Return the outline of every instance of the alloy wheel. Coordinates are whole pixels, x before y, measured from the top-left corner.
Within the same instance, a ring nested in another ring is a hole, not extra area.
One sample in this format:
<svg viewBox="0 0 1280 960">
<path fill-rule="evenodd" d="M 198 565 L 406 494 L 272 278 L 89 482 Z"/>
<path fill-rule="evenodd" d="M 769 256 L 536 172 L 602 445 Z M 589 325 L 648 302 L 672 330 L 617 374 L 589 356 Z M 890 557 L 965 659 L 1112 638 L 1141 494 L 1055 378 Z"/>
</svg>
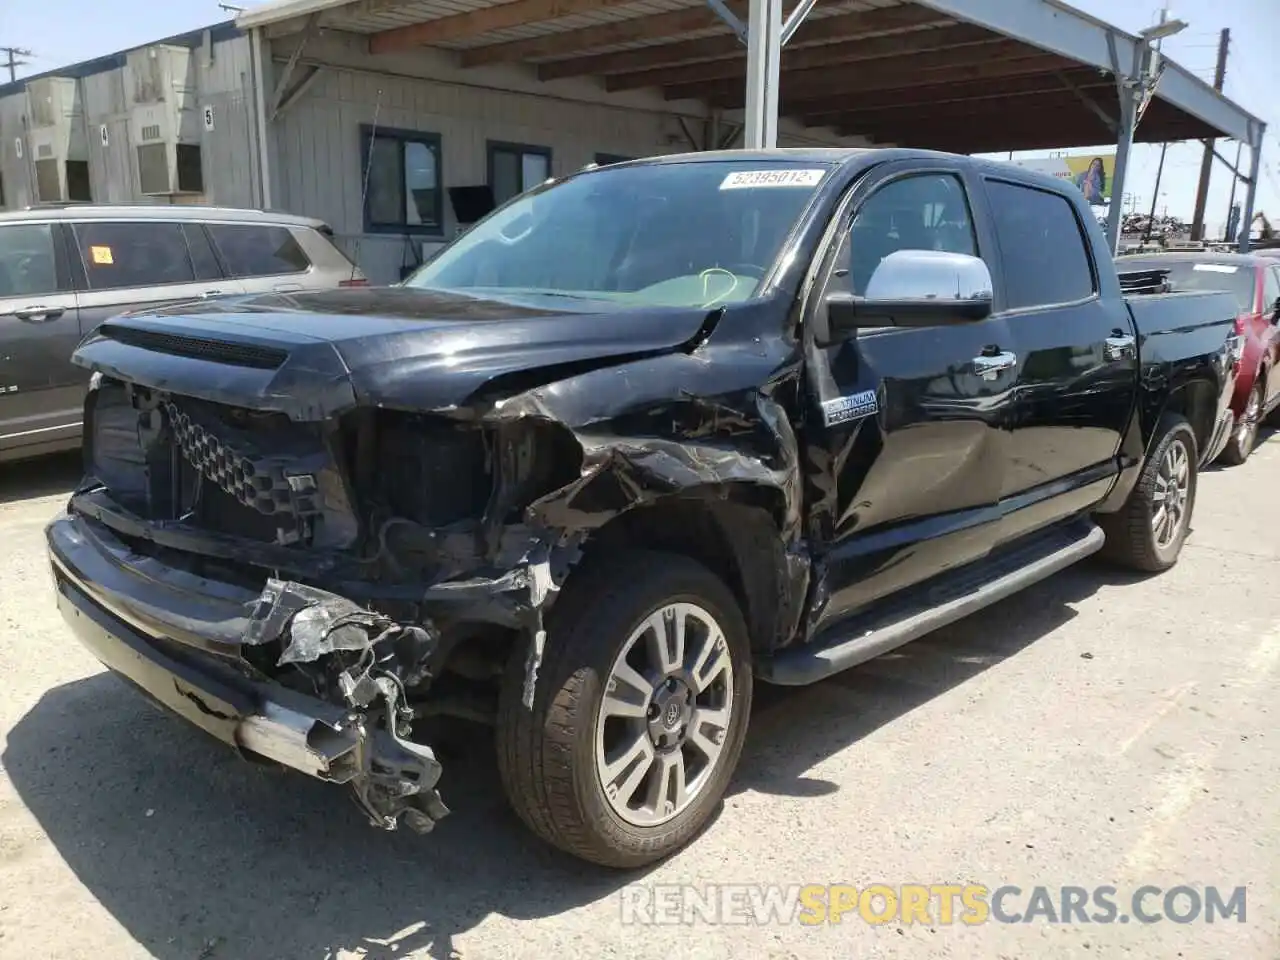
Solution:
<svg viewBox="0 0 1280 960">
<path fill-rule="evenodd" d="M 1256 389 L 1251 392 L 1240 423 L 1237 427 L 1236 444 L 1242 458 L 1251 452 L 1256 436 L 1261 408 L 1260 392 Z"/>
<path fill-rule="evenodd" d="M 1164 549 L 1171 545 L 1179 534 L 1186 518 L 1190 491 L 1190 457 L 1186 446 L 1181 439 L 1175 439 L 1165 451 L 1155 483 L 1155 489 L 1152 495 L 1153 507 L 1151 526 L 1157 547 Z"/>
<path fill-rule="evenodd" d="M 595 731 L 595 757 L 598 778 L 612 811 L 632 826 L 649 827 L 667 822 L 688 808 L 711 780 L 727 739 L 734 706 L 734 672 L 728 644 L 720 626 L 707 610 L 693 603 L 679 602 L 660 607 L 640 624 L 624 643 L 606 679 Z"/>
</svg>

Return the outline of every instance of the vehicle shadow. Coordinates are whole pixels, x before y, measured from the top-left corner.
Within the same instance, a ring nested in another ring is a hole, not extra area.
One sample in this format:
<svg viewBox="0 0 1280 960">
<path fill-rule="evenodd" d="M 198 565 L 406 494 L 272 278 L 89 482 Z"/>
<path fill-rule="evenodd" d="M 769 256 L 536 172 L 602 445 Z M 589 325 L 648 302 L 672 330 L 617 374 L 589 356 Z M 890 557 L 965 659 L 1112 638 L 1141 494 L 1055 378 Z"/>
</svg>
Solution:
<svg viewBox="0 0 1280 960">
<path fill-rule="evenodd" d="M 75 452 L 51 455 L 0 466 L 0 504 L 15 502 L 63 493 L 69 494 L 80 478 L 82 470 L 81 453 Z"/>
<path fill-rule="evenodd" d="M 761 684 L 756 688 L 751 729 L 732 791 L 752 790 L 796 797 L 824 795 L 840 789 L 837 784 L 806 777 L 806 772 L 824 759 L 852 745 L 891 722 L 1015 655 L 1074 618 L 1073 604 L 1093 594 L 1101 585 L 1134 582 L 1144 577 L 1095 561 L 1087 561 L 973 615 L 857 668 L 843 672 L 812 687 L 777 687 Z"/>
<path fill-rule="evenodd" d="M 488 737 L 459 756 L 446 757 L 446 800 L 455 811 L 428 837 L 384 833 L 369 827 L 340 789 L 239 761 L 215 741 L 151 706 L 110 675 L 100 674 L 50 690 L 9 732 L 2 765 L 20 797 L 77 877 L 143 947 L 160 960 L 287 957 L 320 960 L 349 951 L 368 960 L 388 960 L 415 950 L 450 958 L 456 937 L 492 914 L 514 919 L 545 918 L 613 895 L 643 875 L 595 869 L 559 854 L 534 839 L 505 808 Z M 797 796 L 830 793 L 840 786 L 804 776 L 814 764 L 1024 649 L 1075 616 L 1070 605 L 1118 577 L 1107 568 L 1086 563 L 894 654 L 804 691 L 759 687 L 757 712 L 733 789 Z"/>
</svg>

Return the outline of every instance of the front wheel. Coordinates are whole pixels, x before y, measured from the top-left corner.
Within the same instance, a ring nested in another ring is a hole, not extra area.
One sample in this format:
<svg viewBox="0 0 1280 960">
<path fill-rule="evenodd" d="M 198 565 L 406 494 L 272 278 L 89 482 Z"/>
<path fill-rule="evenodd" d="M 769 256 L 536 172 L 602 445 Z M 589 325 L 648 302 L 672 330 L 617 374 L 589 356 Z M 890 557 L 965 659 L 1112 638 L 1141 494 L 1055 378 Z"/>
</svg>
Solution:
<svg viewBox="0 0 1280 960">
<path fill-rule="evenodd" d="M 1159 436 L 1125 505 L 1117 513 L 1099 516 L 1098 521 L 1107 537 L 1102 556 L 1121 565 L 1145 572 L 1160 572 L 1174 566 L 1189 532 L 1198 479 L 1198 451 L 1195 435 L 1186 419 L 1177 415 L 1168 415 L 1159 423 Z"/>
<path fill-rule="evenodd" d="M 751 704 L 752 672 L 746 626 L 732 593 L 716 575 L 687 557 L 630 550 L 574 574 L 550 614 L 546 646 L 531 711 L 522 704 L 525 659 L 522 650 L 511 657 L 501 693 L 497 734 L 500 772 L 510 804 L 529 827 L 549 842 L 582 859 L 612 867 L 637 867 L 662 858 L 685 844 L 713 815 L 740 755 Z"/>
</svg>

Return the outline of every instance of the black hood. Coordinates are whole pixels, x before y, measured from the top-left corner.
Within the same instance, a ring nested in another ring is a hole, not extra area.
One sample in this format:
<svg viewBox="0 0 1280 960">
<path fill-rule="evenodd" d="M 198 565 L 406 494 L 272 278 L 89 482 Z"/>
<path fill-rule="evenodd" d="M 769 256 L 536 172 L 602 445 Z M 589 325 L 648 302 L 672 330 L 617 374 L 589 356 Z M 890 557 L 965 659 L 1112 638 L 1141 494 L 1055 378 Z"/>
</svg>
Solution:
<svg viewBox="0 0 1280 960">
<path fill-rule="evenodd" d="M 553 368 L 580 369 L 583 364 L 618 362 L 674 350 L 696 339 L 708 317 L 706 310 L 682 308 L 622 309 L 596 301 L 537 296 L 490 299 L 402 287 L 349 289 L 196 302 L 114 318 L 88 337 L 74 356 L 77 363 L 123 380 L 221 402 L 281 410 L 301 419 L 319 419 L 356 404 L 416 410 L 439 410 L 462 406 L 495 378 Z"/>
</svg>

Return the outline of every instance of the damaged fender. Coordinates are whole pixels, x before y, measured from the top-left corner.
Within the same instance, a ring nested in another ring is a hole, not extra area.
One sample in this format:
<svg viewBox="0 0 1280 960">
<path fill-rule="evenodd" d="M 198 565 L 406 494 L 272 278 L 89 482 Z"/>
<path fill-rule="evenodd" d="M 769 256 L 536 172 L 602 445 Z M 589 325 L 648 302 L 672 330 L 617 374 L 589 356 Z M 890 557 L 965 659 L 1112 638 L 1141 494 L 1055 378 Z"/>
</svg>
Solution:
<svg viewBox="0 0 1280 960">
<path fill-rule="evenodd" d="M 524 625 L 529 644 L 523 700 L 530 708 L 546 636 L 541 617 L 591 537 L 624 514 L 672 498 L 767 503 L 772 517 L 767 552 L 745 542 L 741 549 L 758 553 L 771 587 L 772 611 L 757 628 L 763 646 L 789 643 L 798 628 L 810 582 L 811 560 L 802 527 L 802 484 L 798 441 L 780 397 L 799 388 L 798 355 L 755 341 L 752 352 L 733 348 L 736 363 L 710 362 L 711 345 L 580 374 L 494 401 L 476 417 L 512 444 L 522 428 L 568 432 L 581 463 L 573 480 L 531 500 L 523 510 L 523 521 L 548 562 L 531 565 L 526 554 L 513 572 L 529 590 Z M 433 597 L 452 584 L 429 589 Z M 494 519 L 501 511 L 491 509 L 486 517 Z"/>
</svg>

